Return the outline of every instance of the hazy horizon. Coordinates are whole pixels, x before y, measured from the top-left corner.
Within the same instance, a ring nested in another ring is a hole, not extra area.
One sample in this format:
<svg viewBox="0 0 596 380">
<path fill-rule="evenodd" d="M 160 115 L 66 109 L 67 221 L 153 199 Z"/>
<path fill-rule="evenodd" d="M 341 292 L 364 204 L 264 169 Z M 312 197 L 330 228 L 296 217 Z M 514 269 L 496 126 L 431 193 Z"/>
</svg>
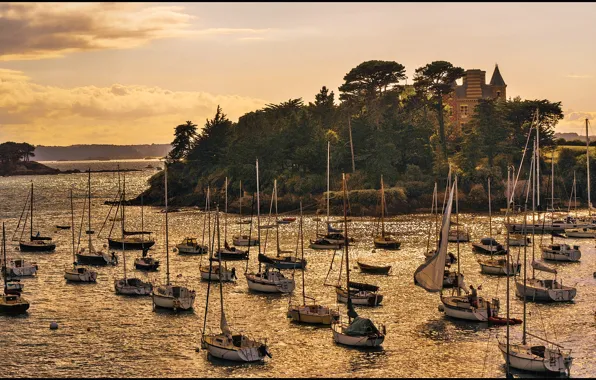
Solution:
<svg viewBox="0 0 596 380">
<path fill-rule="evenodd" d="M 409 84 L 416 68 L 436 60 L 446 60 L 464 68 L 485 70 L 488 81 L 497 62 L 507 86 L 507 98 L 560 100 L 566 117 L 557 124 L 556 132 L 585 134 L 584 119 L 594 117 L 596 110 L 588 95 L 595 81 L 596 68 L 591 64 L 596 56 L 592 44 L 596 31 L 589 18 L 579 16 L 595 13 L 596 5 L 590 3 L 172 3 L 2 3 L 0 7 L 0 29 L 9 30 L 0 39 L 0 141 L 26 141 L 35 145 L 111 144 L 126 145 L 171 143 L 175 126 L 190 119 L 202 128 L 206 118 L 212 118 L 219 103 L 233 122 L 243 114 L 270 104 L 301 97 L 308 103 L 323 85 L 336 92 L 344 75 L 361 62 L 372 59 L 393 60 L 405 65 Z"/>
</svg>

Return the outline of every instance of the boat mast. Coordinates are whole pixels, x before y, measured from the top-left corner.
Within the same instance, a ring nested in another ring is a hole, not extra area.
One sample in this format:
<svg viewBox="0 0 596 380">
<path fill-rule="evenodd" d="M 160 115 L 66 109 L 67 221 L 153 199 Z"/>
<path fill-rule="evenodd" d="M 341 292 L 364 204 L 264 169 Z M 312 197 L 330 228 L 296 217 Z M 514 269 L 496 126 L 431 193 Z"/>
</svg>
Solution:
<svg viewBox="0 0 596 380">
<path fill-rule="evenodd" d="M 261 243 L 260 221 L 260 207 L 259 186 L 259 172 L 258 159 L 256 159 L 256 173 L 257 195 L 257 231 L 259 244 L 258 247 L 258 251 L 259 255 L 261 252 L 260 248 L 261 246 L 260 241 Z M 259 273 L 261 269 L 261 263 L 259 260 Z M 250 235 L 249 237 L 249 248 L 250 246 Z"/>
<path fill-rule="evenodd" d="M 240 227 L 240 231 L 239 236 L 242 237 L 242 227 L 243 223 L 242 216 L 242 198 L 243 194 L 242 189 L 242 183 L 240 179 L 239 184 L 240 190 L 239 207 L 239 211 Z M 249 244 L 250 246 L 250 241 Z"/>
<path fill-rule="evenodd" d="M 454 180 L 455 182 L 456 207 L 456 225 L 457 241 L 456 245 L 457 249 L 457 293 L 459 297 L 461 294 L 461 289 L 459 285 L 459 281 L 461 274 L 460 262 L 461 262 L 460 258 L 459 229 L 459 220 L 458 197 L 458 177 L 456 173 Z"/>
<path fill-rule="evenodd" d="M 536 223 L 535 218 L 536 204 L 537 197 L 539 202 L 538 194 L 536 194 L 537 189 L 539 185 L 538 168 L 538 163 L 536 154 L 535 153 L 533 163 L 533 168 L 535 171 L 535 175 L 532 181 L 532 222 L 533 226 L 532 231 L 532 262 L 535 258 L 535 246 L 534 242 Z M 532 265 L 532 278 L 536 277 L 535 276 L 535 271 Z M 537 141 L 535 138 L 535 144 L 534 148 L 536 153 Z"/>
<path fill-rule="evenodd" d="M 574 169 L 573 192 L 574 190 L 574 207 L 576 219 L 577 219 L 577 197 L 576 180 L 576 173 Z"/>
<path fill-rule="evenodd" d="M 144 248 L 144 235 L 145 237 L 144 230 L 144 214 L 143 210 L 144 206 L 144 200 L 143 193 L 141 193 L 141 234 L 142 247 Z M 124 236 L 123 237 L 124 239 Z"/>
<path fill-rule="evenodd" d="M 75 231 L 74 216 L 73 195 L 72 187 L 71 186 L 70 192 L 70 196 L 71 216 L 71 220 L 72 240 L 72 245 L 73 263 L 73 267 L 76 267 L 75 245 Z"/>
<path fill-rule="evenodd" d="M 167 166 L 167 161 L 164 164 L 164 176 L 165 190 L 164 194 L 165 202 L 165 223 L 166 235 L 165 240 L 166 240 L 165 244 L 166 252 L 166 276 L 167 280 L 166 282 L 166 286 L 170 285 L 169 257 L 168 225 L 168 201 Z"/>
<path fill-rule="evenodd" d="M 348 322 L 351 323 L 351 312 L 352 304 L 350 295 L 349 276 L 350 269 L 349 264 L 348 240 L 347 211 L 347 195 L 346 186 L 345 173 L 342 173 L 343 196 L 344 216 L 344 227 L 345 231 L 344 240 L 345 251 L 346 261 L 346 276 L 347 280 L 346 287 L 347 294 L 348 316 Z"/>
<path fill-rule="evenodd" d="M 277 251 L 277 255 L 279 258 L 281 247 L 280 249 L 279 236 L 279 232 L 278 213 L 278 209 L 277 188 L 277 181 L 275 178 L 274 183 L 274 192 L 275 212 L 276 233 Z"/>
<path fill-rule="evenodd" d="M 490 242 L 491 260 L 493 255 L 492 232 L 492 222 L 491 193 L 491 178 L 489 175 L 488 180 L 488 193 L 489 213 L 489 234 Z"/>
<path fill-rule="evenodd" d="M 33 234 L 33 182 L 31 182 L 31 191 L 30 218 L 30 240 L 32 240 Z"/>
<path fill-rule="evenodd" d="M 330 203 L 330 142 L 328 141 L 327 162 L 327 218 L 326 223 L 327 221 L 327 225 L 329 228 L 329 223 Z"/>
<path fill-rule="evenodd" d="M 384 211 L 385 213 L 384 206 L 385 202 L 384 193 L 384 188 L 383 175 L 381 175 L 381 219 L 382 233 L 381 235 L 384 239 L 385 234 L 384 225 Z"/>
<path fill-rule="evenodd" d="M 553 149 L 551 157 L 551 207 L 553 214 L 554 212 L 554 158 L 555 150 L 553 146 Z"/>
<path fill-rule="evenodd" d="M 590 176 L 590 161 L 589 146 L 590 140 L 589 142 L 588 125 L 588 120 L 586 117 L 585 121 L 586 127 L 586 155 L 587 173 L 588 201 L 588 207 L 589 215 L 591 218 L 591 203 Z"/>
<path fill-rule="evenodd" d="M 3 255 L 3 262 L 2 269 L 4 280 L 4 292 L 6 295 L 7 283 L 8 279 L 7 269 L 6 248 L 5 224 L 4 222 L 2 223 L 3 229 L 3 241 L 2 245 Z M 72 189 L 71 191 L 71 196 L 72 194 Z"/>
<path fill-rule="evenodd" d="M 124 242 L 125 237 L 123 233 L 122 234 L 122 249 L 123 261 L 124 279 L 124 284 L 125 286 L 127 281 L 126 272 L 126 259 L 125 240 Z M 141 236 L 143 236 L 142 234 Z M 142 233 L 142 230 L 141 231 Z"/>
<path fill-rule="evenodd" d="M 300 201 L 300 230 L 299 230 L 301 242 L 301 258 L 303 263 L 304 261 L 304 242 L 303 235 L 304 237 L 303 230 L 303 216 L 302 205 L 302 201 Z M 305 273 L 304 275 L 305 270 L 302 270 L 302 287 L 303 305 L 306 305 L 305 286 Z"/>
<path fill-rule="evenodd" d="M 222 269 L 221 262 L 221 252 L 218 256 L 219 274 L 218 274 L 220 293 L 220 299 L 221 315 L 225 320 L 224 313 L 223 292 L 222 277 L 224 273 Z M 217 234 L 217 240 L 218 252 L 220 252 L 221 246 L 220 235 L 219 212 L 219 208 L 217 205 L 216 212 Z M 226 200 L 227 198 L 227 177 L 226 179 Z M 224 228 L 225 230 L 225 225 Z"/>
<path fill-rule="evenodd" d="M 507 234 L 506 245 L 507 249 L 506 266 L 506 301 L 507 305 L 506 318 L 506 360 L 506 378 L 510 378 L 510 361 L 509 357 L 510 353 L 510 348 L 509 344 L 510 340 L 510 325 L 509 321 L 510 315 L 510 275 L 509 271 L 511 270 L 510 261 L 510 235 L 509 228 L 506 228 Z M 510 224 L 509 205 L 509 201 L 506 216 L 507 214 L 507 226 L 511 225 Z M 508 191 L 510 191 L 509 186 L 510 181 L 509 180 L 510 167 L 508 167 Z M 526 239 L 525 234 L 522 236 Z"/>
<path fill-rule="evenodd" d="M 227 242 L 227 215 L 228 209 L 227 211 L 228 201 L 228 177 L 225 177 L 225 201 L 224 220 L 224 242 Z M 218 243 L 219 245 L 219 240 Z"/>
<path fill-rule="evenodd" d="M 536 140 L 536 152 L 535 150 L 536 158 L 535 166 L 536 168 L 536 184 L 537 208 L 540 209 L 540 147 L 539 143 L 540 137 L 539 128 L 540 130 L 539 117 L 539 111 L 540 110 L 536 109 L 536 129 L 537 133 Z"/>
<path fill-rule="evenodd" d="M 89 243 L 89 251 L 91 251 L 91 246 L 92 242 L 91 237 L 91 170 L 89 167 L 88 172 L 88 231 L 87 231 Z"/>
<path fill-rule="evenodd" d="M 123 177 L 122 196 L 122 201 L 121 216 L 122 222 L 121 220 L 122 231 L 122 235 L 125 236 L 125 206 L 124 208 L 126 198 L 125 197 L 125 173 L 123 173 Z"/>
</svg>

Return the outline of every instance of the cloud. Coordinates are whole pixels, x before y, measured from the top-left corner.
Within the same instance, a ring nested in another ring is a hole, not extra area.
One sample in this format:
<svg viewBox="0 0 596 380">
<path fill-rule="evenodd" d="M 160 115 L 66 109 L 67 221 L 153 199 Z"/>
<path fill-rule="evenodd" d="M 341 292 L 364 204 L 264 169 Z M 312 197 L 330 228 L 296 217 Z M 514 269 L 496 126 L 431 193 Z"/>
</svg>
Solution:
<svg viewBox="0 0 596 380">
<path fill-rule="evenodd" d="M 592 76 L 590 75 L 582 75 L 570 74 L 566 76 L 567 78 L 578 79 L 583 79 L 592 78 Z"/>
<path fill-rule="evenodd" d="M 188 120 L 194 121 L 199 127 L 203 126 L 206 118 L 212 118 L 219 104 L 231 120 L 235 120 L 244 113 L 260 108 L 269 102 L 264 100 L 233 95 L 215 95 L 203 92 L 181 91 L 172 91 L 158 87 L 114 84 L 109 87 L 90 86 L 67 88 L 48 86 L 33 83 L 23 72 L 12 70 L 0 69 L 0 140 L 26 141 L 34 144 L 53 145 L 67 145 L 77 143 L 167 143 L 173 139 L 173 130 L 175 126 Z"/>
<path fill-rule="evenodd" d="M 143 45 L 152 40 L 179 37 L 205 37 L 219 35 L 236 35 L 249 37 L 269 32 L 271 29 L 248 29 L 220 28 L 192 29 L 192 22 L 196 17 L 184 12 L 184 7 L 177 6 L 136 3 L 0 3 L 0 60 L 24 60 L 60 57 L 73 52 L 109 49 L 121 49 L 132 48 Z"/>
<path fill-rule="evenodd" d="M 575 132 L 581 135 L 585 135 L 585 119 L 589 119 L 589 134 L 592 135 L 596 134 L 596 125 L 593 125 L 592 122 L 596 117 L 596 111 L 573 111 L 570 109 L 564 113 L 565 115 L 564 119 L 560 120 L 556 127 L 556 132 Z"/>
</svg>

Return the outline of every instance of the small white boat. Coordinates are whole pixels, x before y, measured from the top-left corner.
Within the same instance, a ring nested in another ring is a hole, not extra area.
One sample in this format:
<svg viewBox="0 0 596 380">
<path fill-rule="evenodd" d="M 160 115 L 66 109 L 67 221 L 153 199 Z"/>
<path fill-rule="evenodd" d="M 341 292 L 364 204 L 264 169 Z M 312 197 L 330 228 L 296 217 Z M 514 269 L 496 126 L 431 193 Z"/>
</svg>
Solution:
<svg viewBox="0 0 596 380">
<path fill-rule="evenodd" d="M 514 275 L 519 274 L 521 265 L 510 260 L 509 265 L 507 265 L 507 260 L 503 258 L 487 258 L 489 259 L 477 260 L 481 268 L 481 273 L 493 275 L 506 275 L 510 276 Z"/>
<path fill-rule="evenodd" d="M 334 322 L 331 326 L 334 340 L 337 343 L 349 346 L 360 347 L 380 347 L 384 341 L 386 332 L 385 327 L 381 325 L 381 330 L 377 329 L 373 322 L 369 319 L 356 316 L 349 325 L 341 322 L 341 321 Z"/>
<path fill-rule="evenodd" d="M 20 259 L 16 259 L 8 260 L 7 269 L 9 276 L 19 277 L 26 276 L 34 276 L 39 268 L 35 262 L 28 262 L 22 258 Z"/>
<path fill-rule="evenodd" d="M 288 307 L 287 317 L 291 319 L 294 322 L 312 324 L 330 325 L 339 319 L 339 312 L 326 306 L 320 305 L 313 303 L 314 304 L 292 305 Z"/>
<path fill-rule="evenodd" d="M 533 261 L 531 265 L 536 270 L 555 274 L 555 280 L 531 278 L 533 279 L 527 279 L 525 284 L 516 280 L 516 293 L 518 297 L 533 301 L 558 302 L 563 302 L 570 301 L 576 296 L 576 288 L 562 285 L 564 284 L 558 282 L 556 277 L 557 271 L 537 261 Z"/>
<path fill-rule="evenodd" d="M 488 301 L 482 297 L 478 297 L 478 306 L 472 306 L 468 297 L 466 296 L 441 296 L 442 310 L 447 316 L 458 319 L 482 322 L 487 322 L 490 317 L 497 317 L 499 310 L 499 300 L 495 299 Z"/>
<path fill-rule="evenodd" d="M 207 253 L 208 248 L 204 245 L 198 243 L 196 238 L 187 237 L 179 244 L 175 246 L 180 254 L 203 254 Z"/>
<path fill-rule="evenodd" d="M 486 254 L 490 254 L 497 255 L 506 254 L 507 250 L 499 243 L 493 238 L 487 237 L 481 239 L 480 243 L 472 243 L 473 248 L 476 252 Z"/>
<path fill-rule="evenodd" d="M 241 334 L 235 335 L 222 333 L 218 334 L 202 335 L 202 346 L 214 357 L 221 359 L 240 362 L 255 362 L 264 360 L 265 355 L 271 357 L 268 347 L 265 344 L 252 339 L 245 335 Z"/>
<path fill-rule="evenodd" d="M 295 282 L 293 278 L 289 279 L 284 276 L 280 271 L 275 271 L 266 266 L 265 268 L 265 272 L 261 272 L 254 274 L 245 274 L 249 289 L 260 292 L 271 293 L 289 293 L 293 291 L 295 287 Z"/>
<path fill-rule="evenodd" d="M 259 242 L 258 238 L 252 237 L 248 238 L 250 237 L 247 235 L 235 235 L 237 236 L 233 236 L 233 245 L 238 246 L 258 246 Z"/>
<path fill-rule="evenodd" d="M 576 262 L 579 261 L 581 257 L 581 253 L 578 246 L 574 245 L 572 249 L 568 244 L 553 244 L 541 247 L 543 260 Z"/>
<path fill-rule="evenodd" d="M 85 267 L 75 265 L 71 268 L 65 269 L 64 277 L 67 281 L 74 282 L 96 282 L 97 278 L 97 272 L 89 269 Z"/>
<path fill-rule="evenodd" d="M 557 346 L 552 348 L 542 345 L 509 344 L 509 363 L 511 367 L 521 370 L 544 373 L 568 374 L 573 361 L 570 350 L 563 350 Z M 507 362 L 507 347 L 506 343 L 499 342 L 499 348 Z"/>
<path fill-rule="evenodd" d="M 378 293 L 379 287 L 374 285 L 361 283 L 357 283 L 350 281 L 350 292 L 349 297 L 354 305 L 369 306 L 376 306 L 380 305 L 384 297 L 382 294 Z M 338 286 L 336 288 L 337 301 L 343 303 L 348 303 L 348 292 L 344 287 Z"/>
<path fill-rule="evenodd" d="M 143 281 L 137 278 L 127 278 L 125 279 L 120 279 L 114 281 L 115 290 L 117 294 L 128 295 L 150 295 L 153 287 L 151 283 Z"/>
<path fill-rule="evenodd" d="M 214 262 L 211 268 L 211 274 L 208 266 L 200 266 L 201 279 L 208 281 L 214 281 L 231 282 L 237 279 L 235 267 L 229 270 L 223 266 L 218 265 Z"/>
<path fill-rule="evenodd" d="M 592 239 L 596 238 L 596 230 L 592 228 L 587 228 L 583 227 L 585 228 L 565 229 L 565 235 L 569 238 L 592 238 Z"/>
<path fill-rule="evenodd" d="M 196 295 L 195 291 L 182 286 L 177 286 L 170 284 L 162 286 L 153 289 L 152 298 L 154 308 L 160 308 L 171 309 L 175 311 L 180 310 L 188 310 L 192 309 Z"/>
<path fill-rule="evenodd" d="M 15 278 L 9 279 L 7 277 L 4 288 L 4 293 L 7 294 L 20 295 L 24 288 L 24 284 L 19 281 L 21 280 Z"/>
</svg>

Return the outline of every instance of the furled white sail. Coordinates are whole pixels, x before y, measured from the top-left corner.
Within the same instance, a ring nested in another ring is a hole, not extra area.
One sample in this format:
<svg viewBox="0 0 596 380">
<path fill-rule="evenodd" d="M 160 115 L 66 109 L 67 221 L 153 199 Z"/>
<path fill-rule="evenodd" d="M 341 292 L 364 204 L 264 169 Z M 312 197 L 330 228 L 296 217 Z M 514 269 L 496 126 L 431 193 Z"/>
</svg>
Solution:
<svg viewBox="0 0 596 380">
<path fill-rule="evenodd" d="M 430 292 L 438 292 L 442 290 L 443 284 L 444 271 L 446 259 L 448 243 L 448 237 L 450 225 L 450 221 L 455 184 L 455 182 L 451 187 L 448 200 L 443 217 L 438 249 L 435 251 L 434 255 L 423 264 L 419 266 L 414 275 L 414 283 L 419 286 Z"/>
<path fill-rule="evenodd" d="M 222 333 L 226 335 L 227 336 L 231 336 L 231 332 L 227 323 L 227 321 L 224 312 L 222 308 L 221 314 L 220 327 L 222 331 Z"/>
<path fill-rule="evenodd" d="M 537 270 L 555 274 L 557 274 L 557 270 L 549 267 L 543 263 L 539 262 L 540 261 L 533 260 L 531 264 L 533 268 Z"/>
</svg>

